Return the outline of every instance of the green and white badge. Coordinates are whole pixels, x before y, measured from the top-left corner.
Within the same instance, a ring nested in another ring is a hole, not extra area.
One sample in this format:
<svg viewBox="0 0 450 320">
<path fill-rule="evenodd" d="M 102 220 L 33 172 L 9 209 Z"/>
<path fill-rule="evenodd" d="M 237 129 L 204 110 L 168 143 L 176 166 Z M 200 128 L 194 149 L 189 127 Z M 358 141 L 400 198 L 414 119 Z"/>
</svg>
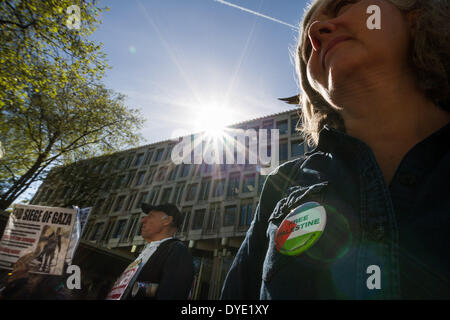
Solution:
<svg viewBox="0 0 450 320">
<path fill-rule="evenodd" d="M 310 248 L 315 242 L 317 242 L 325 228 L 326 222 L 326 211 L 323 206 L 316 202 L 308 202 L 292 210 L 285 218 L 278 229 L 275 238 L 276 249 L 281 253 L 285 255 L 294 256 L 298 255 Z"/>
</svg>

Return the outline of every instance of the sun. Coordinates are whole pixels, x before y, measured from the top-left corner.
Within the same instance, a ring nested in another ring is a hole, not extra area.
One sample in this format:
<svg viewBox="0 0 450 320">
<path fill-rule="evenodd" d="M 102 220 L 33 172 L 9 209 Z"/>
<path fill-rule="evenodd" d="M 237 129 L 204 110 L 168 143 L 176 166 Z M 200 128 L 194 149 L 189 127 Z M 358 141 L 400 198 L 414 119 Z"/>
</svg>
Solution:
<svg viewBox="0 0 450 320">
<path fill-rule="evenodd" d="M 218 138 L 223 136 L 226 126 L 232 124 L 233 120 L 232 113 L 229 107 L 223 105 L 212 103 L 197 106 L 195 121 L 195 130 L 199 132 L 204 132 L 206 136 L 213 138 L 214 137 Z"/>
</svg>

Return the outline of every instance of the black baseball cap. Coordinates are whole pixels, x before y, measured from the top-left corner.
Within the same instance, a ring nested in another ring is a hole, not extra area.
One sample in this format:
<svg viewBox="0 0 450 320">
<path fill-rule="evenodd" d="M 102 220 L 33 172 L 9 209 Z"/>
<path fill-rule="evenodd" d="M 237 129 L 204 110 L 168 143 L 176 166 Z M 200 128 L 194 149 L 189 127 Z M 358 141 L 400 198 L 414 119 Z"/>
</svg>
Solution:
<svg viewBox="0 0 450 320">
<path fill-rule="evenodd" d="M 178 229 L 181 225 L 182 221 L 182 217 L 181 213 L 177 207 L 173 204 L 169 203 L 161 204 L 156 206 L 147 204 L 145 203 L 141 203 L 141 208 L 143 212 L 147 214 L 151 211 L 155 210 L 157 211 L 161 211 L 168 215 L 173 217 L 173 221 Z"/>
</svg>

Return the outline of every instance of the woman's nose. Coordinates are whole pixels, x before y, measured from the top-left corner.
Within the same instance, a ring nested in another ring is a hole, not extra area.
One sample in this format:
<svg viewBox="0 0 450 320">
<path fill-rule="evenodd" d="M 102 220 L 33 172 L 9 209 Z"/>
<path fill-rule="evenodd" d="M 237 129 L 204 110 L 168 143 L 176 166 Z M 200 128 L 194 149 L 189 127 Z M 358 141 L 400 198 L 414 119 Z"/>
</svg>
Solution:
<svg viewBox="0 0 450 320">
<path fill-rule="evenodd" d="M 312 46 L 315 51 L 319 51 L 320 50 L 322 45 L 325 38 L 335 31 L 336 27 L 334 24 L 327 21 L 314 21 L 310 26 L 308 30 L 308 36 L 310 40 Z"/>
</svg>

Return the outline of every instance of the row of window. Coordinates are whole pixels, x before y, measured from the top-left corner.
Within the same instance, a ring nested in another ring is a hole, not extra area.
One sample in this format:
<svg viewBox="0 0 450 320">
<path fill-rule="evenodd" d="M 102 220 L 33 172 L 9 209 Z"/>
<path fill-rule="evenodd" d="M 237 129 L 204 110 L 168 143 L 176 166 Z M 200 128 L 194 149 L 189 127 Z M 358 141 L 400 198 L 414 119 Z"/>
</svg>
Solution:
<svg viewBox="0 0 450 320">
<path fill-rule="evenodd" d="M 192 212 L 192 207 L 188 207 L 183 210 L 184 220 L 179 233 L 184 233 L 190 230 L 203 230 L 217 232 L 220 226 L 225 227 L 236 226 L 236 218 L 238 210 L 238 206 L 236 205 L 225 206 L 223 215 L 222 222 L 219 221 L 221 204 L 217 203 L 215 204 L 211 204 L 210 215 L 206 216 L 207 209 L 198 209 Z M 254 209 L 253 200 L 249 199 L 250 200 L 243 200 L 239 208 L 239 214 L 238 227 L 247 227 L 250 225 L 253 218 Z M 204 221 L 207 217 L 207 221 Z"/>
<path fill-rule="evenodd" d="M 154 204 L 171 202 L 179 205 L 182 200 L 187 201 L 206 201 L 212 198 L 221 197 L 225 194 L 228 199 L 240 194 L 251 193 L 255 191 L 256 187 L 256 173 L 243 175 L 241 189 L 241 177 L 240 173 L 230 173 L 228 180 L 228 185 L 226 178 L 213 180 L 209 178 L 204 179 L 199 183 L 192 183 L 188 184 L 186 193 L 184 196 L 185 183 L 179 183 L 174 187 L 169 187 L 163 188 L 160 200 L 159 196 L 162 186 L 155 186 L 149 191 L 140 192 L 138 197 L 138 191 L 133 192 L 129 195 L 121 195 L 116 199 L 115 194 L 106 199 L 99 199 L 95 206 L 95 212 L 102 212 L 107 215 L 114 204 L 113 212 L 120 212 L 124 207 L 126 212 L 139 208 L 142 202 Z M 258 188 L 258 193 L 260 193 L 264 182 L 264 177 L 260 176 Z M 106 200 L 106 205 L 104 206 Z"/>
<path fill-rule="evenodd" d="M 172 167 L 165 166 L 158 168 L 154 166 L 149 169 L 147 175 L 147 171 L 131 171 L 128 175 L 123 175 L 117 176 L 115 181 L 106 181 L 103 190 L 106 191 L 113 189 L 127 188 L 136 186 L 149 185 L 154 181 L 161 182 L 166 180 L 171 181 L 175 180 L 179 178 L 184 178 L 188 176 L 193 165 L 187 164 L 180 164 Z M 291 141 L 291 156 L 296 157 L 301 156 L 304 152 L 303 142 L 299 141 Z M 280 141 L 279 150 L 279 157 L 280 161 L 284 161 L 288 159 L 288 145 L 287 141 Z M 197 172 L 194 174 L 200 176 L 201 173 L 207 174 L 212 172 L 212 165 L 202 164 L 201 166 L 197 166 Z M 226 171 L 226 165 L 223 164 L 218 166 L 219 171 Z"/>
<path fill-rule="evenodd" d="M 195 176 L 200 176 L 203 174 L 210 174 L 213 170 L 213 165 L 209 165 L 205 163 L 201 165 L 182 164 L 174 166 L 165 166 L 161 167 L 153 166 L 147 171 L 131 171 L 127 174 L 122 174 L 110 179 L 105 180 L 102 190 L 106 192 L 123 188 L 129 188 L 144 185 L 149 185 L 155 182 L 172 181 L 183 178 L 188 177 L 192 167 L 196 167 L 197 169 L 194 173 Z M 304 147 L 302 141 L 298 140 L 299 141 L 291 141 L 291 156 L 296 157 L 301 156 L 304 152 Z M 281 139 L 279 147 L 279 160 L 284 161 L 288 159 L 288 142 Z M 48 190 L 45 188 L 39 197 L 38 202 L 44 202 L 50 199 L 50 197 L 56 198 L 57 194 L 54 190 L 49 188 Z M 227 165 L 224 164 L 220 165 L 216 165 L 217 171 L 221 172 L 226 171 Z M 142 159 L 143 153 L 136 160 L 138 165 Z M 254 167 L 250 165 L 245 166 L 248 170 Z M 164 149 L 160 149 L 157 154 L 161 154 Z M 65 190 L 65 188 L 63 193 L 67 193 L 71 190 Z M 244 187 L 244 192 L 246 192 L 246 187 Z M 156 159 L 161 158 L 158 155 Z M 220 195 L 220 190 L 217 191 Z M 270 155 L 270 148 L 269 151 L 269 157 Z"/>
<path fill-rule="evenodd" d="M 155 163 L 169 159 L 174 143 L 154 149 L 150 149 L 146 152 L 142 152 L 122 157 L 113 162 L 105 162 L 97 164 L 92 170 L 97 173 L 104 174 L 114 169 L 119 170 L 125 170 L 131 167 L 138 167 L 142 165 L 146 166 L 152 163 Z M 271 129 L 278 128 L 281 137 L 289 132 L 294 136 L 296 126 L 299 120 L 297 116 L 291 115 L 289 119 L 280 120 L 270 119 L 263 120 L 261 129 Z M 136 171 L 133 176 L 129 175 L 125 181 L 125 176 L 119 176 L 115 182 L 106 182 L 107 189 L 117 186 L 123 186 L 130 187 L 135 177 Z M 304 153 L 302 141 L 291 141 L 291 157 L 297 157 Z M 158 173 L 158 179 L 162 181 L 167 171 L 170 171 L 169 180 L 176 178 L 179 167 L 161 169 Z M 288 160 L 288 146 L 286 141 L 280 141 L 280 161 Z M 47 201 L 51 195 L 56 198 L 56 193 L 51 192 L 54 190 L 48 189 L 39 201 Z M 145 172 L 139 172 L 136 180 L 135 185 L 141 185 L 144 181 Z M 187 176 L 188 167 L 182 169 L 181 177 Z M 151 183 L 154 173 L 149 174 L 147 183 Z M 79 172 L 82 169 L 73 167 Z M 251 129 L 259 129 L 259 125 Z M 155 166 L 152 170 L 156 170 Z M 269 154 L 270 157 L 270 150 L 268 150 Z"/>
<path fill-rule="evenodd" d="M 193 183 L 188 186 L 188 192 L 186 196 L 186 201 L 193 201 L 197 200 L 197 190 L 200 184 L 200 192 L 198 196 L 198 201 L 207 200 L 211 197 L 220 197 L 224 195 L 225 191 L 226 179 L 221 179 L 215 180 L 213 184 L 211 179 L 203 179 L 202 183 Z M 232 197 L 240 193 L 247 193 L 255 191 L 256 181 L 256 174 L 248 174 L 243 176 L 242 190 L 240 187 L 240 173 L 234 173 L 229 175 L 228 183 L 226 193 L 227 198 Z M 262 185 L 264 178 L 260 177 L 260 188 Z"/>
<path fill-rule="evenodd" d="M 287 119 L 285 120 L 277 121 L 276 124 L 276 128 L 279 129 L 279 134 L 282 135 L 288 134 L 289 130 L 289 124 Z M 291 120 L 290 132 L 292 136 L 293 135 L 296 134 L 296 127 L 299 121 L 299 118 L 297 117 L 292 117 Z"/>
<path fill-rule="evenodd" d="M 170 156 L 173 145 L 169 145 L 167 148 L 163 147 L 156 149 L 157 150 L 152 149 L 148 150 L 146 154 L 145 152 L 130 155 L 127 157 L 122 157 L 118 159 L 114 162 L 104 162 L 96 165 L 93 169 L 93 173 L 104 174 L 113 170 L 125 170 L 131 167 L 138 167 L 142 165 L 149 165 L 149 164 L 167 160 Z"/>
<path fill-rule="evenodd" d="M 289 131 L 291 135 L 295 135 L 296 133 L 296 127 L 299 121 L 299 120 L 298 116 L 291 116 L 290 118 L 290 127 L 289 125 L 289 119 L 286 119 L 275 121 L 275 119 L 268 119 L 263 121 L 262 124 L 261 129 L 268 129 L 266 130 L 274 129 L 278 129 L 280 135 L 284 135 L 289 133 Z M 258 130 L 260 126 L 247 126 L 249 127 L 244 129 L 253 129 Z"/>
<path fill-rule="evenodd" d="M 168 160 L 174 146 L 173 143 L 166 148 L 162 147 L 155 150 L 151 149 L 146 153 L 144 152 L 129 156 L 128 159 L 124 157 L 118 159 L 115 168 L 116 170 L 127 169 L 132 165 L 134 167 L 138 167 L 142 164 L 145 166 L 153 163 Z M 289 122 L 286 118 L 286 120 L 276 121 L 276 127 L 279 131 L 279 134 L 282 135 L 288 134 L 289 130 Z M 290 121 L 291 134 L 294 135 L 296 126 L 299 120 L 299 117 L 292 117 Z M 262 129 L 274 129 L 274 120 L 270 119 L 263 122 Z M 106 167 L 106 163 L 98 165 L 94 170 L 98 172 L 104 173 Z M 294 150 L 291 156 L 296 156 L 302 154 Z M 298 146 L 301 142 L 298 141 L 294 143 Z M 259 126 L 252 129 L 258 130 Z"/>
<path fill-rule="evenodd" d="M 236 221 L 238 206 L 236 205 L 225 206 L 222 221 L 220 224 L 221 204 L 217 203 L 211 204 L 209 211 L 209 215 L 207 215 L 207 209 L 198 209 L 193 211 L 191 207 L 187 207 L 181 210 L 184 217 L 179 233 L 184 233 L 190 230 L 199 230 L 203 229 L 214 232 L 218 231 L 220 225 L 223 227 L 235 226 L 237 221 L 238 227 L 248 227 L 253 219 L 254 209 L 253 199 L 247 200 L 242 200 L 239 209 L 239 220 Z M 117 217 L 112 217 L 108 222 L 105 229 L 105 222 L 98 222 L 94 225 L 88 226 L 84 235 L 85 238 L 92 241 L 107 241 L 111 239 L 120 239 L 121 242 L 129 242 L 136 236 L 141 235 L 141 231 L 140 214 L 135 214 L 129 219 L 121 219 L 117 221 Z"/>
</svg>

